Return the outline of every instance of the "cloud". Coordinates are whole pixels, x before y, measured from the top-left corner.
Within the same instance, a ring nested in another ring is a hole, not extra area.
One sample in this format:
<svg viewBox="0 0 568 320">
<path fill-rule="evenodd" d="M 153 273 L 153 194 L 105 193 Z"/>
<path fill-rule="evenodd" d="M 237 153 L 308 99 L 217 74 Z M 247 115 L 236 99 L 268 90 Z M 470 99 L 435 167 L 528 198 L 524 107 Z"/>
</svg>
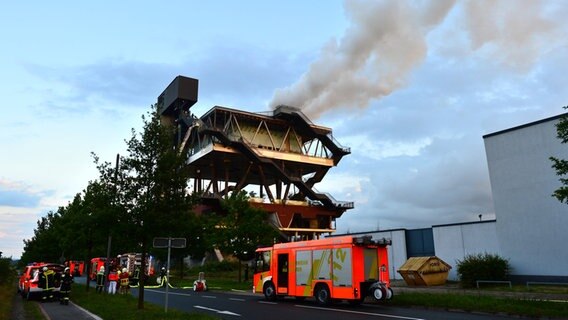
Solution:
<svg viewBox="0 0 568 320">
<path fill-rule="evenodd" d="M 206 102 L 228 106 L 234 105 L 240 108 L 255 111 L 265 111 L 267 100 L 274 88 L 289 82 L 301 71 L 298 66 L 306 65 L 308 57 L 302 54 L 290 55 L 282 52 L 272 51 L 239 41 L 227 41 L 222 44 L 202 48 L 207 54 L 184 53 L 181 61 L 174 63 L 154 63 L 108 57 L 89 64 L 74 66 L 47 66 L 36 64 L 29 64 L 25 66 L 28 72 L 49 83 L 49 90 L 43 93 L 50 98 L 39 106 L 49 116 L 59 113 L 72 113 L 83 114 L 94 109 L 106 108 L 105 112 L 113 112 L 114 108 L 121 107 L 142 109 L 154 103 L 158 96 L 177 75 L 182 75 L 200 79 L 199 97 Z"/>
<path fill-rule="evenodd" d="M 9 206 L 0 205 L 0 240 L 1 244 L 0 249 L 5 257 L 12 257 L 17 258 L 21 256 L 23 245 L 22 240 L 31 238 L 38 219 L 45 214 L 45 210 L 40 210 L 36 208 L 29 208 Z"/>
<path fill-rule="evenodd" d="M 0 206 L 18 207 L 31 208 L 36 207 L 40 204 L 41 198 L 49 194 L 53 192 L 47 191 L 41 191 L 35 190 L 31 187 L 19 182 L 12 181 L 0 178 Z"/>
<path fill-rule="evenodd" d="M 160 63 L 151 63 L 110 58 L 105 58 L 91 64 L 75 66 L 59 66 L 55 67 L 36 64 L 29 64 L 25 66 L 27 71 L 50 84 L 47 94 L 49 109 L 59 108 L 66 112 L 85 112 L 89 108 L 95 108 L 105 103 L 118 104 L 124 106 L 148 106 L 153 103 L 161 92 L 158 88 L 164 88 L 173 79 L 177 66 Z"/>
</svg>

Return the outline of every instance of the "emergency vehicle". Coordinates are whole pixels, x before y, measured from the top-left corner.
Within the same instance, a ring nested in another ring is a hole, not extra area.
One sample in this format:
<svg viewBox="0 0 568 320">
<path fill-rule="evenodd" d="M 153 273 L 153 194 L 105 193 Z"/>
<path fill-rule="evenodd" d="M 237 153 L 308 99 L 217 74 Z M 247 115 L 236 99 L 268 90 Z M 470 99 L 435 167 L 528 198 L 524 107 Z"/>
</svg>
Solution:
<svg viewBox="0 0 568 320">
<path fill-rule="evenodd" d="M 90 262 L 91 267 L 90 268 L 90 272 L 89 277 L 92 281 L 96 280 L 96 276 L 100 269 L 105 266 L 106 258 L 102 257 L 98 257 L 96 258 L 92 258 Z"/>
<path fill-rule="evenodd" d="M 129 274 L 133 275 L 137 267 L 139 270 L 141 266 L 141 261 L 142 253 L 125 253 L 117 256 L 121 268 L 126 268 Z M 154 266 L 154 260 L 152 256 L 146 256 L 146 275 L 150 276 L 154 275 L 155 271 Z"/>
<path fill-rule="evenodd" d="M 64 269 L 63 265 L 52 263 L 37 262 L 29 264 L 25 267 L 19 279 L 18 290 L 22 296 L 28 300 L 32 299 L 41 293 L 43 289 L 38 287 L 39 281 L 39 274 L 40 270 L 44 267 L 54 271 L 56 275 L 60 275 Z M 58 276 L 56 276 L 54 286 L 53 293 L 58 293 L 60 285 Z"/>
<path fill-rule="evenodd" d="M 278 297 L 291 296 L 301 299 L 308 297 L 314 297 L 319 305 L 327 305 L 333 300 L 346 300 L 351 303 L 356 304 L 361 303 L 367 296 L 371 296 L 377 300 L 387 300 L 393 298 L 393 292 L 390 287 L 389 268 L 387 245 L 391 245 L 391 240 L 382 238 L 374 242 L 371 236 L 342 236 L 322 239 L 276 244 L 270 247 L 256 249 L 255 268 L 253 282 L 253 293 L 263 293 L 267 300 L 274 300 Z"/>
<path fill-rule="evenodd" d="M 72 275 L 75 277 L 82 276 L 84 272 L 85 265 L 84 261 L 80 261 L 72 260 L 71 261 L 67 261 L 66 264 L 69 267 L 71 275 Z"/>
</svg>

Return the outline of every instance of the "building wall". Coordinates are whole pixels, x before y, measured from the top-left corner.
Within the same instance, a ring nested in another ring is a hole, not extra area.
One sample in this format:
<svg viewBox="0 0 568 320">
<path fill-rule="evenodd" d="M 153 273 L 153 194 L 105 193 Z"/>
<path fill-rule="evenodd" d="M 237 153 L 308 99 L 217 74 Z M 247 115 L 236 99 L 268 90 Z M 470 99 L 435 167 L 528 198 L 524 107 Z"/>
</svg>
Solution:
<svg viewBox="0 0 568 320">
<path fill-rule="evenodd" d="M 394 229 L 396 230 L 374 231 L 355 233 L 351 233 L 348 235 L 371 235 L 375 241 L 382 238 L 391 239 L 392 245 L 387 248 L 388 252 L 388 256 L 390 264 L 389 268 L 390 278 L 393 279 L 400 280 L 403 278 L 396 271 L 401 265 L 405 263 L 407 259 L 406 244 L 406 229 Z"/>
<path fill-rule="evenodd" d="M 462 260 L 468 255 L 482 253 L 499 254 L 499 245 L 496 228 L 496 220 L 483 221 L 468 223 L 432 226 L 436 256 L 452 266 L 447 279 L 456 281 L 458 280 L 457 273 L 457 261 Z"/>
<path fill-rule="evenodd" d="M 502 256 L 509 259 L 515 276 L 523 278 L 543 277 L 562 280 L 568 279 L 568 257 L 566 245 L 568 241 L 568 206 L 561 203 L 550 195 L 560 186 L 559 178 L 551 167 L 550 155 L 568 160 L 568 146 L 560 143 L 556 136 L 556 129 L 554 125 L 559 120 L 555 117 L 484 136 L 485 146 L 496 217 L 496 229 Z"/>
</svg>

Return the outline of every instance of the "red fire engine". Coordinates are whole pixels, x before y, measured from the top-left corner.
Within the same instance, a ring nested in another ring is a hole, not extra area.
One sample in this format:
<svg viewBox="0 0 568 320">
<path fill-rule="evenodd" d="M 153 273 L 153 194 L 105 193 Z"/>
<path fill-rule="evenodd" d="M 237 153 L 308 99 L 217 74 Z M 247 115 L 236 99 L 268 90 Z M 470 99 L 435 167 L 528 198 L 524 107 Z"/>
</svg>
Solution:
<svg viewBox="0 0 568 320">
<path fill-rule="evenodd" d="M 344 236 L 315 240 L 284 243 L 256 250 L 256 258 L 255 271 L 253 282 L 253 293 L 264 293 L 267 300 L 274 300 L 277 296 L 314 297 L 319 305 L 327 305 L 333 300 L 346 300 L 352 303 L 360 303 L 369 295 L 378 300 L 392 299 L 393 293 L 390 285 L 387 246 L 391 244 L 391 240 L 383 239 L 373 241 L 371 236 L 354 237 L 350 236 Z"/>
<path fill-rule="evenodd" d="M 106 258 L 102 257 L 98 257 L 96 258 L 92 258 L 91 260 L 90 275 L 89 273 L 90 280 L 93 280 L 93 282 L 96 278 L 96 276 L 100 269 L 105 266 Z"/>
<path fill-rule="evenodd" d="M 85 270 L 85 265 L 84 261 L 80 261 L 72 260 L 66 262 L 66 266 L 69 267 L 70 271 L 73 276 L 82 276 Z"/>
</svg>

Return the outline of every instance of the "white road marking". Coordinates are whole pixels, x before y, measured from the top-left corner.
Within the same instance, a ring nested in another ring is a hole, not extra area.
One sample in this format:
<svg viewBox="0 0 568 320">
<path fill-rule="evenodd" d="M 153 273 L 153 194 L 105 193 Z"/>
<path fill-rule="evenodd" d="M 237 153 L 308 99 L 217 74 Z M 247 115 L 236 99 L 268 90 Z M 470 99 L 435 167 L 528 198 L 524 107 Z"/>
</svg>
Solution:
<svg viewBox="0 0 568 320">
<path fill-rule="evenodd" d="M 237 298 L 229 298 L 229 300 L 236 301 L 247 301 L 245 299 Z"/>
<path fill-rule="evenodd" d="M 172 292 L 167 293 L 170 295 L 191 296 L 193 296 L 190 294 L 180 293 Z M 165 291 L 154 290 L 150 289 L 145 289 L 145 291 L 149 291 L 159 293 L 165 294 Z"/>
<path fill-rule="evenodd" d="M 332 311 L 339 312 L 356 314 L 385 317 L 392 318 L 400 319 L 415 320 L 423 320 L 425 319 L 400 316 L 384 314 L 365 312 L 348 310 L 331 308 L 315 307 L 311 306 L 299 305 L 295 305 L 296 307 L 312 309 L 328 311 Z"/>
<path fill-rule="evenodd" d="M 258 301 L 259 303 L 266 304 L 276 305 L 278 303 L 274 302 L 262 301 Z"/>
<path fill-rule="evenodd" d="M 215 296 L 205 295 L 201 296 L 204 298 L 214 299 L 218 298 Z"/>
<path fill-rule="evenodd" d="M 238 317 L 242 316 L 239 314 L 224 310 L 224 311 L 219 310 L 202 306 L 195 305 L 194 307 L 200 309 L 215 312 L 221 314 L 231 315 L 234 316 L 240 316 Z"/>
</svg>

